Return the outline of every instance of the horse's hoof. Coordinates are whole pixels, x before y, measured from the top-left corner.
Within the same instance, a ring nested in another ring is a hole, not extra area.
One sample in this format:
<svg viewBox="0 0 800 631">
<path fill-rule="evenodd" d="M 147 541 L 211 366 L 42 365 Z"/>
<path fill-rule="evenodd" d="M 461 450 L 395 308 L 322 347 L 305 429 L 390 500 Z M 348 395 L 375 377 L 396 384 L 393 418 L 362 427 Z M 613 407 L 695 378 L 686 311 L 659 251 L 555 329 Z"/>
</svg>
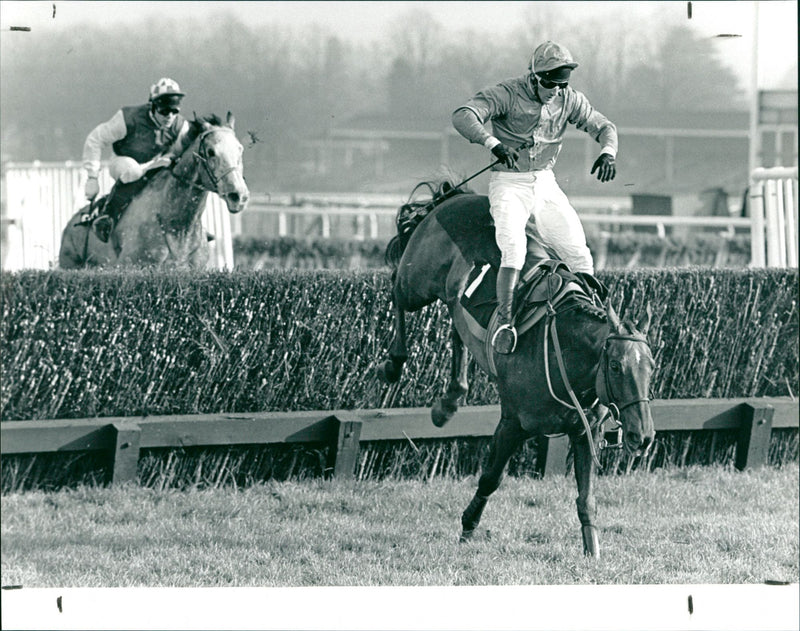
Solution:
<svg viewBox="0 0 800 631">
<path fill-rule="evenodd" d="M 385 384 L 391 384 L 395 383 L 399 380 L 401 369 L 397 368 L 392 360 L 386 360 L 384 363 L 376 367 L 376 373 L 379 380 Z"/>
<path fill-rule="evenodd" d="M 431 415 L 433 424 L 437 427 L 442 427 L 451 420 L 454 414 L 457 410 L 456 406 L 444 406 L 441 399 L 438 399 L 434 404 L 431 409 Z"/>
<path fill-rule="evenodd" d="M 473 534 L 474 533 L 474 529 L 472 530 L 463 530 L 459 539 L 459 543 L 461 544 L 470 542 Z"/>
</svg>

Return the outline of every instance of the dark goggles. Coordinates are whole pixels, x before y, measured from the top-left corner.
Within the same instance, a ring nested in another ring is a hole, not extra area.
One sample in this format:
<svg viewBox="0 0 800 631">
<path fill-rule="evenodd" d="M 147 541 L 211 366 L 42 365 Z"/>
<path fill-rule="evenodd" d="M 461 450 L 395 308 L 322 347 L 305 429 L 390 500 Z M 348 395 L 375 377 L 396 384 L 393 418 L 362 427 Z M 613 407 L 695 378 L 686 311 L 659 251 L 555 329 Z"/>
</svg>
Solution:
<svg viewBox="0 0 800 631">
<path fill-rule="evenodd" d="M 565 88 L 568 86 L 568 82 L 553 82 L 541 77 L 538 78 L 539 83 L 543 88 L 548 89 L 561 88 Z"/>
<path fill-rule="evenodd" d="M 169 105 L 160 105 L 156 107 L 156 111 L 162 116 L 166 116 L 170 114 L 177 114 L 181 111 L 179 108 Z"/>
</svg>

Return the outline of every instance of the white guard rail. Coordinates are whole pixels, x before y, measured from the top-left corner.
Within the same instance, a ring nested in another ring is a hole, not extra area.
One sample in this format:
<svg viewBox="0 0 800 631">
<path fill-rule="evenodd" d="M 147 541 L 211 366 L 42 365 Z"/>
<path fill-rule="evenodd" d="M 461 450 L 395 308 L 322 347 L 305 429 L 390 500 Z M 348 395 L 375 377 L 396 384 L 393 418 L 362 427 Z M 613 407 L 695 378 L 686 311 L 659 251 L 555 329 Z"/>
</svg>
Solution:
<svg viewBox="0 0 800 631">
<path fill-rule="evenodd" d="M 752 266 L 757 267 L 798 267 L 798 167 L 788 168 L 776 167 L 768 169 L 760 168 L 752 171 L 749 193 L 752 224 Z"/>
</svg>

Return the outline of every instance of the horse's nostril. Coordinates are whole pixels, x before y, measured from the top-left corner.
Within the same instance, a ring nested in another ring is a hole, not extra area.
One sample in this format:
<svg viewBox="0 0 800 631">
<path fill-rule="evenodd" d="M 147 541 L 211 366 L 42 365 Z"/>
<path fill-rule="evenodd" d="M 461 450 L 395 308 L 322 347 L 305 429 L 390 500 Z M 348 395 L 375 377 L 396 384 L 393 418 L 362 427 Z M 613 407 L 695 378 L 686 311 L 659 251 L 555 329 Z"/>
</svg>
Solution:
<svg viewBox="0 0 800 631">
<path fill-rule="evenodd" d="M 234 192 L 228 194 L 228 199 L 233 203 L 238 203 L 240 199 L 240 197 L 238 193 Z"/>
</svg>

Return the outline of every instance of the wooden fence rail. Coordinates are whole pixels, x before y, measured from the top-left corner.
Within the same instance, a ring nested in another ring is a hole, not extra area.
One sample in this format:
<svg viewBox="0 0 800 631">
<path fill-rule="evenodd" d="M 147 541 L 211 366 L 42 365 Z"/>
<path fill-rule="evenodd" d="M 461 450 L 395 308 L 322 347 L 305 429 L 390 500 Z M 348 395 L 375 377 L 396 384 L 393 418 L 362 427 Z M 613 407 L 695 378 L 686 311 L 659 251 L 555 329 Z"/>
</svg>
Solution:
<svg viewBox="0 0 800 631">
<path fill-rule="evenodd" d="M 449 424 L 439 429 L 431 424 L 429 408 L 395 408 L 391 409 L 209 414 L 179 416 L 115 417 L 63 420 L 7 421 L 0 423 L 0 454 L 7 455 L 103 450 L 111 453 L 113 462 L 112 482 L 137 481 L 137 465 L 141 449 L 288 443 L 314 443 L 331 445 L 329 465 L 332 476 L 353 477 L 361 443 L 372 441 L 438 439 L 492 436 L 500 416 L 499 405 L 463 407 Z M 651 405 L 656 431 L 739 430 L 735 463 L 739 470 L 766 464 L 772 428 L 795 428 L 800 426 L 797 402 L 789 397 L 763 398 L 654 400 Z M 563 437 L 540 441 L 539 464 L 542 475 L 564 474 L 564 455 L 569 441 Z"/>
</svg>

